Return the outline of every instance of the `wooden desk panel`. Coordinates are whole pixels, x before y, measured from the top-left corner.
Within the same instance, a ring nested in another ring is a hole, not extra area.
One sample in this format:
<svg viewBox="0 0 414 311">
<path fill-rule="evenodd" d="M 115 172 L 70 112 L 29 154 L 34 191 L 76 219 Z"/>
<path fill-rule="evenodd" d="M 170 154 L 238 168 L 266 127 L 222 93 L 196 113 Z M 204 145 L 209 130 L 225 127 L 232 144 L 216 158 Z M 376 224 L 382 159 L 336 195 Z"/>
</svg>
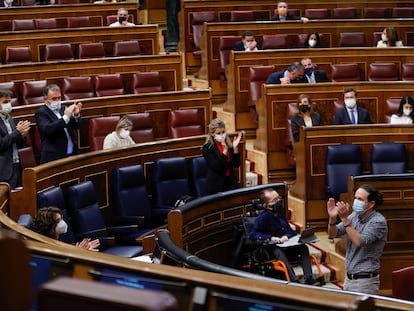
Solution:
<svg viewBox="0 0 414 311">
<path fill-rule="evenodd" d="M 121 3 L 108 3 L 102 4 L 86 3 L 62 5 L 45 5 L 25 6 L 13 7 L 6 10 L 0 10 L 0 31 L 7 31 L 11 30 L 11 19 L 27 19 L 50 18 L 57 18 L 59 27 L 65 27 L 66 23 L 62 23 L 66 17 L 90 16 L 92 26 L 106 26 L 106 16 L 111 15 L 116 15 L 119 8 L 126 8 L 131 16 L 131 20 L 135 23 L 139 23 L 138 18 L 138 10 L 137 3 L 129 2 L 123 2 Z"/>
<path fill-rule="evenodd" d="M 95 42 L 101 42 L 105 45 L 112 44 L 117 41 L 134 40 L 138 40 L 143 54 L 150 54 L 154 55 L 159 53 L 159 30 L 158 25 L 147 25 L 142 25 L 131 27 L 95 27 L 73 28 L 64 28 L 45 30 L 19 31 L 0 32 L 0 50 L 4 53 L 6 46 L 30 46 L 33 61 L 42 61 L 41 52 L 46 44 L 59 43 L 70 43 L 75 46 L 80 43 Z"/>
<path fill-rule="evenodd" d="M 229 21 L 230 12 L 237 10 L 253 10 L 256 19 L 269 20 L 274 14 L 274 10 L 276 7 L 276 2 L 272 0 L 243 1 L 231 0 L 224 1 L 222 0 L 181 0 L 181 12 L 179 13 L 180 35 L 180 42 L 179 47 L 180 51 L 185 52 L 186 65 L 200 67 L 200 59 L 193 55 L 194 47 L 192 40 L 192 13 L 200 11 L 212 11 L 216 12 L 219 21 Z M 305 9 L 314 8 L 327 8 L 332 10 L 337 7 L 353 7 L 357 8 L 362 16 L 363 8 L 368 7 L 382 7 L 389 8 L 403 6 L 412 6 L 412 1 L 407 0 L 403 0 L 392 2 L 384 0 L 372 0 L 364 1 L 352 0 L 344 3 L 333 1 L 322 1 L 312 0 L 308 1 L 302 0 L 291 0 L 289 3 L 289 9 L 298 9 L 303 17 L 305 13 Z"/>
<path fill-rule="evenodd" d="M 186 109 L 195 108 L 200 109 L 203 118 L 204 132 L 207 133 L 207 127 L 211 120 L 211 95 L 209 90 L 202 90 L 204 91 L 147 93 L 145 94 L 133 94 L 121 96 L 105 97 L 98 97 L 81 100 L 83 104 L 82 113 L 82 125 L 80 130 L 78 139 L 81 152 L 85 152 L 89 151 L 89 145 L 88 136 L 90 119 L 98 117 L 122 115 L 133 113 L 149 112 L 153 122 L 155 140 L 168 139 L 168 111 L 175 109 Z M 35 116 L 35 112 L 43 104 L 29 105 L 15 107 L 11 113 L 16 122 L 20 120 L 28 120 L 32 122 L 33 126 L 37 126 Z"/>
<path fill-rule="evenodd" d="M 249 95 L 248 91 L 249 79 L 249 68 L 253 66 L 274 65 L 277 70 L 285 70 L 292 62 L 299 61 L 304 57 L 310 57 L 319 70 L 325 70 L 330 78 L 331 76 L 331 65 L 343 63 L 356 63 L 360 66 L 360 71 L 364 73 L 363 80 L 367 80 L 369 64 L 376 62 L 390 62 L 395 63 L 401 76 L 402 68 L 402 64 L 414 61 L 414 48 L 399 48 L 379 49 L 375 47 L 369 47 L 365 48 L 334 48 L 312 49 L 290 49 L 288 52 L 282 49 L 278 50 L 266 50 L 248 53 L 244 52 L 231 52 L 229 64 L 226 69 L 227 83 L 227 100 L 223 106 L 224 111 L 234 113 L 234 127 L 237 131 L 249 129 L 254 129 L 258 126 L 249 117 L 249 109 L 248 105 Z M 251 121 L 249 123 L 238 121 L 245 120 Z"/>
<path fill-rule="evenodd" d="M 219 71 L 220 67 L 219 52 L 219 39 L 221 36 L 234 35 L 241 35 L 244 30 L 248 29 L 254 32 L 258 42 L 261 43 L 263 34 L 287 34 L 293 38 L 300 34 L 308 33 L 313 30 L 317 29 L 320 33 L 326 34 L 330 43 L 329 47 L 338 47 L 339 35 L 342 32 L 364 32 L 366 37 L 367 46 L 374 46 L 373 33 L 382 31 L 384 27 L 391 26 L 395 27 L 399 33 L 401 39 L 405 45 L 414 45 L 414 25 L 410 19 L 368 19 L 344 20 L 317 20 L 304 24 L 298 21 L 278 22 L 240 22 L 236 23 L 228 22 L 204 23 L 204 31 L 201 39 L 202 53 L 202 66 L 199 73 L 200 78 L 209 79 L 209 84 L 213 89 L 213 95 L 219 95 L 226 94 L 226 88 L 221 87 L 219 81 Z"/>
</svg>

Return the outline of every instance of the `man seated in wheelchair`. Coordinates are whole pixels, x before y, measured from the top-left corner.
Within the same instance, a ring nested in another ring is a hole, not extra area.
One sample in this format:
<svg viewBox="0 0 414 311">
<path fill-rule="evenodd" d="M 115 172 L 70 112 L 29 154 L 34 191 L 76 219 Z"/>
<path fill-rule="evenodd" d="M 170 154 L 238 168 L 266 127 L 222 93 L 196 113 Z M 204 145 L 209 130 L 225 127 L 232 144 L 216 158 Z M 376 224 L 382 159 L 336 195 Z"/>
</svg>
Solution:
<svg viewBox="0 0 414 311">
<path fill-rule="evenodd" d="M 266 189 L 261 194 L 261 198 L 263 202 L 263 212 L 255 219 L 253 227 L 249 234 L 250 241 L 267 241 L 271 245 L 271 249 L 276 259 L 283 262 L 287 269 L 288 275 L 291 282 L 299 282 L 291 265 L 288 258 L 299 257 L 303 268 L 305 284 L 312 285 L 322 285 L 322 278 L 314 279 L 312 275 L 312 267 L 308 248 L 305 243 L 287 247 L 279 247 L 278 244 L 288 241 L 288 239 L 298 234 L 290 225 L 284 215 L 282 201 L 277 191 L 273 189 Z"/>
</svg>

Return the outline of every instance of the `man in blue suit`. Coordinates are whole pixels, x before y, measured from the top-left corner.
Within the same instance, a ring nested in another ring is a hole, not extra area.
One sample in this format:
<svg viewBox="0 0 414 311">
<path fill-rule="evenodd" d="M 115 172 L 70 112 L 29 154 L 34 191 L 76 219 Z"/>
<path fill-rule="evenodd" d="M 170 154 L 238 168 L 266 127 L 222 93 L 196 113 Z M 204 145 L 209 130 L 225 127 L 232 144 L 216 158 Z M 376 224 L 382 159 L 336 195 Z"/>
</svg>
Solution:
<svg viewBox="0 0 414 311">
<path fill-rule="evenodd" d="M 280 0 L 277 5 L 277 14 L 272 17 L 271 20 L 274 21 L 279 21 L 296 20 L 300 20 L 304 23 L 306 23 L 310 20 L 307 18 L 294 15 L 288 12 L 288 5 L 286 1 L 284 0 Z"/>
<path fill-rule="evenodd" d="M 279 71 L 275 72 L 268 76 L 267 81 L 266 79 L 266 84 L 281 84 L 302 83 L 308 83 L 308 82 L 304 76 L 304 67 L 301 63 L 297 62 L 293 62 L 285 71 Z"/>
<path fill-rule="evenodd" d="M 334 117 L 334 125 L 360 124 L 371 124 L 372 122 L 368 110 L 364 108 L 357 106 L 357 93 L 355 89 L 351 87 L 345 89 L 343 93 L 344 95 L 344 99 L 345 107 L 342 108 L 336 111 Z"/>
<path fill-rule="evenodd" d="M 313 64 L 311 59 L 307 57 L 306 57 L 301 60 L 301 63 L 304 67 L 305 74 L 304 76 L 308 81 L 308 83 L 329 82 L 330 82 L 325 71 L 321 70 L 316 70 L 314 64 Z"/>
<path fill-rule="evenodd" d="M 247 30 L 242 33 L 242 40 L 235 43 L 233 47 L 234 52 L 235 51 L 257 51 L 259 48 L 255 39 L 254 35 L 252 31 Z"/>
<path fill-rule="evenodd" d="M 41 143 L 41 148 L 40 163 L 44 163 L 77 154 L 78 150 L 74 130 L 79 129 L 81 120 L 80 117 L 80 112 L 83 105 L 79 102 L 71 105 L 67 107 L 61 104 L 61 92 L 59 86 L 52 84 L 43 89 L 43 93 L 45 104 L 37 110 L 35 115 L 40 133 Z"/>
</svg>

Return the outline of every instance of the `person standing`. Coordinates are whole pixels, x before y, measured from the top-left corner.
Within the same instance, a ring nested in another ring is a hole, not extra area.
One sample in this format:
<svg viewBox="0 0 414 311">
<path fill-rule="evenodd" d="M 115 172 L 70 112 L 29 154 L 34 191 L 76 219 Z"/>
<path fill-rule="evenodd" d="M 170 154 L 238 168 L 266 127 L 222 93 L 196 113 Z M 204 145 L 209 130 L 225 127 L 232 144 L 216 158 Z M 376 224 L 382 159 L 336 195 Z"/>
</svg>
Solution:
<svg viewBox="0 0 414 311">
<path fill-rule="evenodd" d="M 338 201 L 335 205 L 335 200 L 331 197 L 327 203 L 327 211 L 329 216 L 328 229 L 329 238 L 339 237 L 347 234 L 346 267 L 346 276 L 344 284 L 344 289 L 350 291 L 369 294 L 378 294 L 380 283 L 379 270 L 380 272 L 380 260 L 386 241 L 388 229 L 387 222 L 383 215 L 377 211 L 378 207 L 383 203 L 382 193 L 371 185 L 365 184 L 358 188 L 355 193 L 352 208 L 348 202 Z M 341 222 L 336 224 L 338 216 Z"/>
<path fill-rule="evenodd" d="M 344 95 L 344 99 L 345 107 L 342 108 L 336 111 L 334 115 L 334 125 L 360 124 L 371 124 L 372 122 L 368 110 L 357 105 L 357 92 L 354 88 L 350 87 L 345 89 L 343 93 Z"/>
<path fill-rule="evenodd" d="M 238 188 L 237 179 L 233 169 L 240 166 L 240 155 L 238 146 L 243 135 L 243 132 L 239 132 L 232 142 L 226 132 L 225 123 L 219 119 L 213 119 L 209 125 L 209 133 L 202 148 L 203 157 L 205 158 L 207 166 L 207 173 L 206 190 L 208 194 L 211 194 Z"/>
<path fill-rule="evenodd" d="M 12 189 L 21 186 L 21 168 L 18 150 L 19 147 L 25 145 L 25 136 L 28 135 L 31 125 L 30 121 L 19 121 L 16 125 L 10 114 L 12 110 L 11 98 L 12 94 L 9 90 L 4 89 L 0 89 L 0 181 L 8 183 Z"/>
<path fill-rule="evenodd" d="M 45 104 L 36 111 L 35 115 L 40 135 L 41 143 L 40 162 L 41 164 L 69 156 L 78 154 L 78 150 L 77 143 L 74 131 L 80 128 L 81 121 L 80 114 L 82 107 L 80 102 L 74 103 L 67 107 L 61 104 L 61 91 L 58 85 L 52 84 L 43 89 L 43 93 Z"/>
</svg>

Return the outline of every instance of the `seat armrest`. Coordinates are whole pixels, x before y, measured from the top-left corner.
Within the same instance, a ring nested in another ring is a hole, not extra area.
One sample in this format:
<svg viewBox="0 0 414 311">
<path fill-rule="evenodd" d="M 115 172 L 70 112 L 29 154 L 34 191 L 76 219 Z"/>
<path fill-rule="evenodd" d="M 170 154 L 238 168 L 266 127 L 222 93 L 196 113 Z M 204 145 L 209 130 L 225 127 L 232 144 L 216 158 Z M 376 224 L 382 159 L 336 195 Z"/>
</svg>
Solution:
<svg viewBox="0 0 414 311">
<path fill-rule="evenodd" d="M 98 229 L 100 230 L 95 230 L 83 232 L 78 234 L 76 234 L 76 239 L 79 240 L 83 240 L 84 238 L 88 238 L 93 239 L 100 238 L 108 236 L 108 231 L 105 229 Z"/>
<path fill-rule="evenodd" d="M 116 226 L 129 225 L 140 225 L 144 223 L 145 219 L 145 217 L 143 216 L 116 216 L 118 217 L 114 217 L 114 223 Z"/>
</svg>

